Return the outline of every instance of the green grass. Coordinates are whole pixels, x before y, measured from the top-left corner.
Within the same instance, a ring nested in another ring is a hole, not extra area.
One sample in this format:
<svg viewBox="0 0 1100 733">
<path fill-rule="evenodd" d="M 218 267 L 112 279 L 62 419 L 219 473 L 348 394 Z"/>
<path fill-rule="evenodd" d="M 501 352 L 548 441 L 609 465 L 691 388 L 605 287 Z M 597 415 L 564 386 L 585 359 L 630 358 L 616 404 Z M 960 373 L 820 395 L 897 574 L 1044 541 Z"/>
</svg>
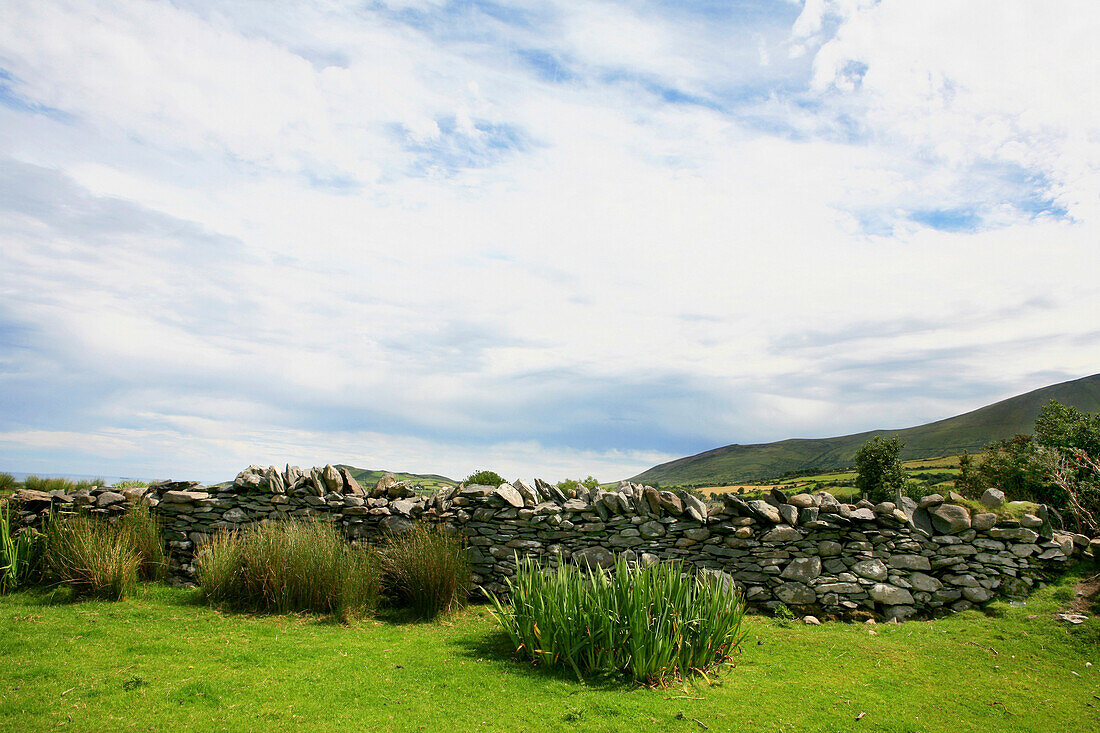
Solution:
<svg viewBox="0 0 1100 733">
<path fill-rule="evenodd" d="M 631 480 L 641 483 L 659 482 L 663 485 L 692 485 L 697 486 L 735 484 L 805 469 L 831 469 L 851 465 L 856 450 L 874 435 L 899 436 L 906 443 L 901 455 L 904 460 L 921 459 L 926 463 L 935 458 L 960 453 L 965 450 L 975 453 L 994 440 L 1031 433 L 1038 412 L 1052 399 L 1087 412 L 1100 411 L 1100 374 L 1032 391 L 961 415 L 910 428 L 877 430 L 837 437 L 814 439 L 793 439 L 763 444 L 726 446 L 652 467 Z"/>
<path fill-rule="evenodd" d="M 0 730 L 180 730 L 197 731 L 278 730 L 679 731 L 700 733 L 699 719 L 711 731 L 887 731 L 891 732 L 1084 731 L 1100 729 L 1100 620 L 1073 628 L 1052 619 L 1061 602 L 1072 599 L 1071 578 L 1037 593 L 1022 608 L 995 603 L 992 616 L 972 611 L 941 620 L 891 625 L 833 624 L 780 628 L 764 617 L 745 618 L 746 641 L 737 665 L 714 683 L 654 690 L 610 684 L 580 684 L 568 674 L 551 674 L 512 659 L 507 641 L 485 606 L 472 607 L 444 621 L 407 625 L 383 619 L 342 626 L 325 617 L 232 614 L 196 604 L 196 592 L 146 584 L 125 601 L 65 603 L 66 596 L 21 591 L 0 600 Z"/>
</svg>

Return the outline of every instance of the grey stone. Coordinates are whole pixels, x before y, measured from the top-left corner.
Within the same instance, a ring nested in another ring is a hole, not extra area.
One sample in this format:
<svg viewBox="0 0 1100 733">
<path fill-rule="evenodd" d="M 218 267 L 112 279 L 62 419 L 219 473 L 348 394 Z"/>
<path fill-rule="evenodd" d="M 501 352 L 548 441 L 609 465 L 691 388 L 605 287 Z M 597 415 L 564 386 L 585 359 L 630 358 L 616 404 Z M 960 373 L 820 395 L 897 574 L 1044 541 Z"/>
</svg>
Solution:
<svg viewBox="0 0 1100 733">
<path fill-rule="evenodd" d="M 161 495 L 161 501 L 168 504 L 177 503 L 192 503 L 202 499 L 206 499 L 211 496 L 206 492 L 196 491 L 167 491 Z"/>
<path fill-rule="evenodd" d="M 985 490 L 980 498 L 980 503 L 989 508 L 994 509 L 1002 506 L 1005 502 L 1005 495 L 1003 491 L 995 488 L 990 488 Z"/>
<path fill-rule="evenodd" d="M 920 555 L 894 555 L 889 558 L 888 563 L 891 568 L 915 570 L 931 570 L 931 565 L 928 558 Z"/>
<path fill-rule="evenodd" d="M 829 557 L 841 555 L 843 551 L 843 546 L 838 542 L 827 540 L 823 540 L 817 545 L 818 554 L 824 557 Z"/>
<path fill-rule="evenodd" d="M 776 542 L 780 543 L 787 542 L 794 542 L 802 539 L 803 536 L 801 532 L 793 527 L 781 525 L 762 536 L 761 540 L 765 542 Z"/>
<path fill-rule="evenodd" d="M 100 493 L 96 501 L 97 506 L 102 507 L 125 502 L 126 498 L 123 494 L 109 491 L 105 491 Z"/>
<path fill-rule="evenodd" d="M 598 546 L 594 546 L 572 553 L 572 559 L 578 566 L 589 568 L 610 568 L 614 566 L 615 562 L 615 554 L 605 548 Z"/>
<path fill-rule="evenodd" d="M 991 590 L 981 587 L 964 587 L 961 592 L 966 600 L 976 603 L 983 603 L 989 600 L 994 596 Z"/>
<path fill-rule="evenodd" d="M 956 534 L 970 528 L 971 524 L 969 511 L 963 506 L 945 503 L 929 510 L 932 519 L 933 525 L 938 532 L 949 535 Z"/>
<path fill-rule="evenodd" d="M 808 583 L 812 580 L 820 576 L 822 567 L 820 557 L 797 558 L 792 560 L 782 572 L 780 577 L 804 583 Z"/>
<path fill-rule="evenodd" d="M 500 498 L 507 504 L 513 507 L 522 508 L 525 504 L 523 495 L 514 487 L 510 484 L 506 483 L 501 483 L 491 494 Z"/>
<path fill-rule="evenodd" d="M 654 539 L 662 537 L 666 534 L 666 530 L 664 526 L 660 521 L 652 520 L 639 525 L 638 530 L 641 536 L 648 539 Z"/>
<path fill-rule="evenodd" d="M 788 499 L 788 503 L 801 509 L 813 508 L 817 506 L 812 495 L 804 493 L 796 494 Z"/>
<path fill-rule="evenodd" d="M 781 522 L 782 518 L 777 508 L 768 503 L 761 500 L 751 500 L 744 503 L 757 518 L 776 524 Z"/>
<path fill-rule="evenodd" d="M 385 533 L 393 535 L 399 535 L 409 531 L 415 526 L 414 522 L 404 517 L 396 515 L 384 516 L 380 523 L 381 528 Z"/>
<path fill-rule="evenodd" d="M 871 508 L 861 507 L 851 511 L 849 518 L 858 521 L 872 521 L 876 518 L 874 512 Z"/>
<path fill-rule="evenodd" d="M 886 580 L 888 573 L 887 567 L 880 559 L 870 559 L 857 562 L 852 566 L 852 572 L 861 577 L 867 578 L 871 580 L 879 581 Z"/>
<path fill-rule="evenodd" d="M 877 583 L 870 589 L 869 593 L 872 599 L 885 605 L 911 605 L 915 602 L 911 594 L 908 590 L 900 588 L 883 583 Z"/>
<path fill-rule="evenodd" d="M 806 605 L 814 603 L 817 597 L 816 592 L 811 588 L 799 582 L 788 582 L 780 585 L 774 592 L 776 597 L 785 604 L 792 605 Z"/>
<path fill-rule="evenodd" d="M 1037 516 L 1032 514 L 1023 514 L 1019 520 L 1022 527 L 1032 529 L 1036 529 L 1043 526 L 1043 520 Z"/>
<path fill-rule="evenodd" d="M 910 573 L 909 581 L 913 588 L 919 591 L 933 593 L 942 587 L 942 583 L 932 576 L 919 572 Z"/>
<path fill-rule="evenodd" d="M 979 513 L 972 516 L 972 528 L 981 531 L 987 531 L 991 529 L 995 526 L 997 519 L 996 513 Z"/>
<path fill-rule="evenodd" d="M 793 526 L 798 524 L 798 518 L 799 510 L 796 506 L 789 504 L 782 504 L 777 508 L 784 522 Z"/>
<path fill-rule="evenodd" d="M 249 521 L 248 515 L 239 507 L 233 507 L 222 515 L 222 520 L 228 522 L 237 524 Z"/>
</svg>

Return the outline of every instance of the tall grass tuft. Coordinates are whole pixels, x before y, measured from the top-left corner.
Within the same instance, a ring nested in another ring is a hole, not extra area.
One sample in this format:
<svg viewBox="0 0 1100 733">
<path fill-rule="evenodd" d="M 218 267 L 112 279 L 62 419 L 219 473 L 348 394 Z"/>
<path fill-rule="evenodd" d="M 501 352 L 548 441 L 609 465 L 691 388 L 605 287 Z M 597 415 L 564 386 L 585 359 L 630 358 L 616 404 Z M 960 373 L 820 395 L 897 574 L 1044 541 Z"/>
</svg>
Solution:
<svg viewBox="0 0 1100 733">
<path fill-rule="evenodd" d="M 508 582 L 509 604 L 490 594 L 495 614 L 518 651 L 536 663 L 571 670 L 580 678 L 592 674 L 625 674 L 638 683 L 658 684 L 696 674 L 706 674 L 730 662 L 742 642 L 743 598 L 714 575 L 690 576 L 679 562 L 634 568 L 619 557 L 613 572 L 580 569 L 565 564 L 550 572 L 530 558 L 517 559 L 517 578 Z"/>
<path fill-rule="evenodd" d="M 138 570 L 139 577 L 143 580 L 160 580 L 167 576 L 168 560 L 162 538 L 159 520 L 151 513 L 148 505 L 143 503 L 132 503 L 118 525 L 123 538 L 139 555 L 140 563 Z"/>
<path fill-rule="evenodd" d="M 209 600 L 236 607 L 279 612 L 306 611 L 335 614 L 344 621 L 372 612 L 376 608 L 380 594 L 379 563 L 372 549 L 349 545 L 333 525 L 320 522 L 287 521 L 253 526 L 243 531 L 217 535 L 201 547 L 196 557 L 196 567 L 200 586 Z"/>
<path fill-rule="evenodd" d="M 14 476 L 9 473 L 0 472 L 0 494 L 5 494 L 12 493 L 15 489 L 16 482 Z"/>
<path fill-rule="evenodd" d="M 46 532 L 46 553 L 50 572 L 57 581 L 70 584 L 77 595 L 117 601 L 129 594 L 137 583 L 142 557 L 132 544 L 120 525 L 84 515 L 51 521 Z"/>
<path fill-rule="evenodd" d="M 44 536 L 36 530 L 28 527 L 21 529 L 15 528 L 10 502 L 0 498 L 0 595 L 8 593 L 37 579 L 41 572 L 45 546 Z"/>
<path fill-rule="evenodd" d="M 467 601 L 471 585 L 469 561 L 462 540 L 436 526 L 419 523 L 404 533 L 390 536 L 381 551 L 386 586 L 399 605 L 409 607 L 417 618 L 430 619 L 463 605 Z"/>
</svg>

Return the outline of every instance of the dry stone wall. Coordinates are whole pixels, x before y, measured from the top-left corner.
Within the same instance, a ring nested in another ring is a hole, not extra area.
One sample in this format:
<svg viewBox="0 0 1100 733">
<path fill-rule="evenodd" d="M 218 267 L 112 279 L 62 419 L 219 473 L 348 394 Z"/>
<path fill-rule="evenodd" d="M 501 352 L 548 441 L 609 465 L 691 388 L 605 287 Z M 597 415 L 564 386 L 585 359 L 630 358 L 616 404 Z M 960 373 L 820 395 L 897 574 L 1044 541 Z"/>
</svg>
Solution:
<svg viewBox="0 0 1100 733">
<path fill-rule="evenodd" d="M 999 597 L 1022 598 L 1038 583 L 1083 555 L 1100 554 L 1100 540 L 1054 530 L 1043 508 L 1035 513 L 1007 512 L 1001 492 L 988 492 L 983 499 L 990 511 L 972 512 L 958 496 L 929 496 L 918 502 L 846 505 L 826 492 L 789 496 L 775 490 L 764 500 L 745 501 L 730 495 L 711 505 L 684 491 L 671 492 L 624 482 L 615 491 L 579 489 L 569 494 L 542 480 L 490 486 L 468 485 L 422 497 L 388 473 L 371 489 L 363 489 L 346 470 L 329 466 L 307 470 L 253 466 L 240 473 L 232 485 L 205 487 L 193 482 L 164 482 L 145 489 L 91 489 L 73 494 L 22 492 L 24 522 L 36 522 L 51 506 L 80 509 L 109 517 L 120 516 L 132 502 L 146 502 L 160 518 L 173 558 L 174 577 L 193 578 L 193 551 L 217 532 L 288 517 L 335 521 L 352 541 L 379 542 L 386 534 L 403 532 L 417 521 L 443 523 L 466 537 L 475 582 L 492 591 L 503 591 L 505 580 L 515 574 L 516 556 L 534 556 L 551 565 L 571 563 L 608 568 L 619 554 L 642 564 L 676 559 L 698 572 L 718 573 L 743 590 L 749 605 L 771 609 L 781 603 L 796 610 L 840 617 L 867 615 L 901 619 L 967 609 Z"/>
</svg>

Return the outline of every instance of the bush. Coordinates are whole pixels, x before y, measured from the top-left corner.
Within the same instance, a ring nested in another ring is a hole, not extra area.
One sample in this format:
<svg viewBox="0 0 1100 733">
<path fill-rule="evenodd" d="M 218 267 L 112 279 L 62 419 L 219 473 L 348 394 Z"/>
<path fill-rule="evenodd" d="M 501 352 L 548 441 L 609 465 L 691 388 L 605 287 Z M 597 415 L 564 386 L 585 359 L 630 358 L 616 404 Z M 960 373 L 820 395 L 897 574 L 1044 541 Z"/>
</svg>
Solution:
<svg viewBox="0 0 1100 733">
<path fill-rule="evenodd" d="M 624 674 L 638 682 L 652 684 L 712 671 L 729 662 L 742 641 L 741 623 L 745 608 L 740 594 L 714 575 L 687 576 L 680 562 L 631 567 L 620 556 L 612 573 L 601 570 L 581 570 L 569 564 L 548 572 L 531 558 L 517 559 L 517 578 L 507 584 L 511 602 L 506 605 L 493 595 L 494 614 L 510 636 L 517 651 L 549 667 L 572 669 L 580 679 L 587 674 Z"/>
<path fill-rule="evenodd" d="M 305 611 L 334 614 L 345 621 L 373 611 L 379 599 L 379 563 L 374 552 L 367 548 L 349 545 L 333 524 L 319 522 L 288 521 L 253 526 L 243 532 L 220 534 L 201 547 L 195 559 L 200 587 L 209 600 L 241 608 L 280 612 Z"/>
<path fill-rule="evenodd" d="M 117 601 L 131 592 L 137 581 L 142 558 L 120 525 L 87 516 L 78 515 L 64 520 L 57 519 L 49 523 L 46 535 L 46 555 L 50 573 L 58 581 L 70 584 L 77 595 Z"/>
<path fill-rule="evenodd" d="M 497 487 L 506 482 L 500 475 L 492 471 L 480 470 L 473 473 L 465 479 L 463 483 L 470 485 L 474 484 L 481 485 L 485 485 Z"/>
<path fill-rule="evenodd" d="M 459 537 L 448 534 L 440 528 L 419 523 L 403 534 L 391 536 L 381 552 L 385 576 L 385 584 L 399 605 L 409 607 L 418 618 L 429 619 L 466 603 L 470 589 L 470 569 L 465 547 Z"/>
<path fill-rule="evenodd" d="M 860 447 L 854 458 L 857 470 L 855 485 L 858 490 L 868 495 L 872 502 L 895 501 L 898 490 L 904 490 L 908 479 L 899 457 L 903 443 L 896 435 L 888 440 L 876 435 Z"/>
<path fill-rule="evenodd" d="M 10 502 L 0 499 L 0 595 L 8 593 L 37 579 L 40 574 L 44 555 L 45 543 L 43 535 L 32 528 L 17 530 L 13 523 Z"/>
<path fill-rule="evenodd" d="M 9 473 L 0 473 L 0 494 L 4 494 L 13 492 L 15 488 L 16 482 L 13 475 Z"/>
<path fill-rule="evenodd" d="M 151 513 L 147 504 L 142 503 L 130 504 L 127 512 L 119 522 L 119 527 L 123 540 L 131 546 L 140 558 L 138 573 L 142 580 L 161 580 L 167 575 L 168 564 L 161 533 L 159 521 Z"/>
</svg>

